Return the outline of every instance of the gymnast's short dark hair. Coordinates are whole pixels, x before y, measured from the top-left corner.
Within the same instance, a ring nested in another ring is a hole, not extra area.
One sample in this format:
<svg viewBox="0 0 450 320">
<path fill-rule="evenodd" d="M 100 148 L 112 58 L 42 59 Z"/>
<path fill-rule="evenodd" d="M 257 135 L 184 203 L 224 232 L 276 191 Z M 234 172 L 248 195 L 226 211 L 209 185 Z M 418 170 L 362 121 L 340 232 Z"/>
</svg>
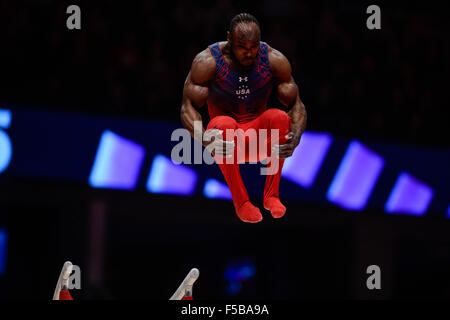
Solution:
<svg viewBox="0 0 450 320">
<path fill-rule="evenodd" d="M 236 15 L 232 18 L 229 28 L 230 33 L 232 33 L 236 25 L 240 23 L 251 23 L 251 22 L 255 23 L 260 29 L 260 25 L 256 18 L 252 15 L 248 13 L 241 13 Z"/>
</svg>

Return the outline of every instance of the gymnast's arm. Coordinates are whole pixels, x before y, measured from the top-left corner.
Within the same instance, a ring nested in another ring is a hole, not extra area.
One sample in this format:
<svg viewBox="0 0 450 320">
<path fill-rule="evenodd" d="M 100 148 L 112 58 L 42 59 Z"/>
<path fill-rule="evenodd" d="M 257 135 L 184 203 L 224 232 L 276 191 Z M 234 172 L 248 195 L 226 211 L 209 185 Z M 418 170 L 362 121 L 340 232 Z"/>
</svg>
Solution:
<svg viewBox="0 0 450 320">
<path fill-rule="evenodd" d="M 202 118 L 200 114 L 197 110 L 204 105 L 209 94 L 209 82 L 214 79 L 216 66 L 215 61 L 208 49 L 206 49 L 198 54 L 194 59 L 184 85 L 181 112 L 181 120 L 183 125 L 190 133 L 192 137 L 203 137 L 204 130 L 203 123 L 200 127 L 202 131 L 200 132 L 194 132 L 194 130 L 199 128 L 194 128 L 194 122 L 198 121 L 202 122 Z M 202 138 L 202 143 L 205 147 L 208 143 L 204 142 Z"/>
<path fill-rule="evenodd" d="M 269 58 L 277 91 L 280 102 L 290 110 L 287 112 L 291 119 L 290 131 L 288 135 L 288 142 L 280 147 L 280 158 L 286 158 L 292 155 L 297 145 L 299 144 L 301 136 L 306 129 L 307 117 L 306 109 L 300 98 L 298 87 L 293 78 L 291 72 L 291 66 L 287 58 L 280 52 L 272 48 L 269 53 Z"/>
</svg>

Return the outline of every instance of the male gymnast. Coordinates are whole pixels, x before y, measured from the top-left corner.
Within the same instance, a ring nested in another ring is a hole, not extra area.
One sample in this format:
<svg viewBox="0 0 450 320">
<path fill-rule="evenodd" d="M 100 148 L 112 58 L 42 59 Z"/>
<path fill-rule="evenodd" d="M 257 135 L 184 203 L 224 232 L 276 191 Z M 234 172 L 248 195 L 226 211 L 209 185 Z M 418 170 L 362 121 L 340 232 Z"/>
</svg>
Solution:
<svg viewBox="0 0 450 320">
<path fill-rule="evenodd" d="M 291 74 L 291 67 L 287 58 L 280 52 L 261 41 L 260 25 L 253 15 L 242 13 L 235 16 L 231 21 L 226 41 L 214 43 L 195 56 L 184 85 L 181 112 L 181 119 L 184 126 L 194 138 L 201 137 L 201 142 L 214 156 L 222 172 L 231 192 L 237 216 L 244 222 L 255 223 L 262 221 L 261 211 L 250 202 L 248 194 L 241 177 L 238 162 L 217 161 L 220 157 L 224 159 L 235 153 L 235 135 L 226 135 L 226 129 L 241 130 L 245 131 L 251 128 L 256 130 L 265 129 L 269 132 L 273 129 L 279 129 L 279 141 L 272 141 L 270 134 L 267 140 L 268 155 L 277 150 L 278 169 L 275 174 L 266 175 L 263 199 L 263 205 L 274 218 L 280 218 L 286 213 L 286 208 L 281 202 L 279 196 L 279 186 L 284 159 L 292 155 L 306 127 L 307 115 L 304 105 L 300 99 L 298 88 Z M 275 108 L 267 109 L 267 102 L 273 88 L 276 92 L 280 101 L 286 108 L 287 112 Z M 198 111 L 206 102 L 210 118 L 206 132 L 203 126 L 194 126 L 194 121 L 203 121 Z M 245 162 L 261 161 L 265 159 L 249 159 L 248 153 L 245 153 Z M 216 137 L 212 142 L 206 136 L 211 133 Z M 246 146 L 253 141 L 245 140 Z"/>
</svg>

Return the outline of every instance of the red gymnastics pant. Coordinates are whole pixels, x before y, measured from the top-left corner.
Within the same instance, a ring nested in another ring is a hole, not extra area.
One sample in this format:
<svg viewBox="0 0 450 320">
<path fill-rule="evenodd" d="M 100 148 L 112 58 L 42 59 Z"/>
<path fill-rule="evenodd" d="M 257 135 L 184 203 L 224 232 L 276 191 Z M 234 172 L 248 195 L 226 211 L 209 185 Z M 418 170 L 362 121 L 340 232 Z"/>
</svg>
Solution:
<svg viewBox="0 0 450 320">
<path fill-rule="evenodd" d="M 224 140 L 235 140 L 235 155 L 234 159 L 237 159 L 236 149 L 238 145 L 236 136 L 227 136 L 226 129 L 231 129 L 236 130 L 241 129 L 245 132 L 251 128 L 256 130 L 256 139 L 259 139 L 259 129 L 267 129 L 267 155 L 271 156 L 271 146 L 276 143 L 283 144 L 286 142 L 285 136 L 289 133 L 290 129 L 291 120 L 287 113 L 278 109 L 268 109 L 255 119 L 245 123 L 238 123 L 234 118 L 227 116 L 217 116 L 212 119 L 207 126 L 207 130 L 215 128 L 223 131 Z M 222 164 L 218 163 L 231 192 L 235 209 L 238 210 L 245 202 L 249 201 L 248 194 L 240 174 L 239 164 L 236 160 L 231 164 L 226 163 L 226 159 L 223 157 Z M 279 186 L 284 159 L 276 159 L 278 162 L 278 169 L 275 174 L 267 175 L 264 190 L 264 201 L 271 197 L 279 198 Z M 259 147 L 259 141 L 250 141 L 255 138 L 250 135 L 245 140 L 245 162 L 253 162 L 265 160 L 259 158 L 259 152 L 257 160 L 249 158 L 249 145 L 256 142 Z M 273 141 L 270 133 L 272 129 L 279 129 L 279 141 Z"/>
</svg>

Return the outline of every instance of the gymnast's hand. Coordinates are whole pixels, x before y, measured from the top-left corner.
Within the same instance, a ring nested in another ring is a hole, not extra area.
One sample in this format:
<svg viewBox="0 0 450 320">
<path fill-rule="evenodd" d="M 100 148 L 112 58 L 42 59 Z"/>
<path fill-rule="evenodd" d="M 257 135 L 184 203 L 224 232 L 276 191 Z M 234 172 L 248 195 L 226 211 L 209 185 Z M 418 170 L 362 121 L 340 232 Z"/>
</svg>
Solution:
<svg viewBox="0 0 450 320">
<path fill-rule="evenodd" d="M 205 148 L 209 150 L 213 156 L 225 157 L 227 158 L 232 157 L 235 145 L 234 141 L 223 140 L 223 130 L 215 129 L 210 129 L 205 131 L 203 135 L 203 141 Z"/>
<path fill-rule="evenodd" d="M 284 159 L 290 157 L 293 153 L 295 149 L 298 145 L 300 141 L 300 135 L 298 135 L 294 134 L 295 133 L 291 131 L 284 137 L 287 139 L 286 143 L 281 145 L 275 144 L 272 147 L 272 152 L 279 158 Z"/>
</svg>

